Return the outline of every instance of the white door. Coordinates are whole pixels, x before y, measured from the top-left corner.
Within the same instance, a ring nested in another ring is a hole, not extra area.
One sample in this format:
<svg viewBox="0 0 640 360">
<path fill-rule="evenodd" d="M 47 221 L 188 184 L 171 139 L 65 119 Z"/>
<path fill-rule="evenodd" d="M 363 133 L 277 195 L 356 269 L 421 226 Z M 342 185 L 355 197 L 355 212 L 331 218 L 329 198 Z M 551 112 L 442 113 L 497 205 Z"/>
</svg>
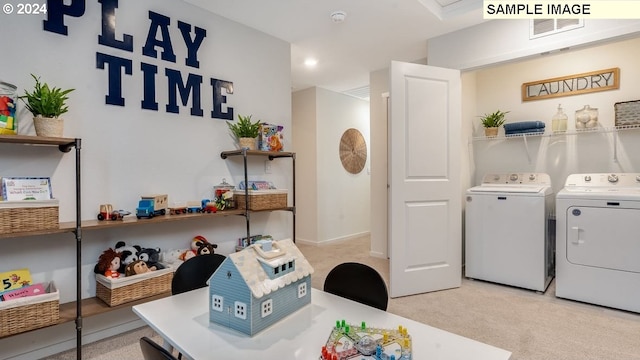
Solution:
<svg viewBox="0 0 640 360">
<path fill-rule="evenodd" d="M 408 63 L 392 62 L 390 76 L 391 89 L 390 94 L 391 101 L 389 131 L 389 186 L 390 297 L 397 297 L 457 287 L 461 284 L 461 193 L 460 170 L 461 135 L 461 84 L 459 71 Z"/>
</svg>

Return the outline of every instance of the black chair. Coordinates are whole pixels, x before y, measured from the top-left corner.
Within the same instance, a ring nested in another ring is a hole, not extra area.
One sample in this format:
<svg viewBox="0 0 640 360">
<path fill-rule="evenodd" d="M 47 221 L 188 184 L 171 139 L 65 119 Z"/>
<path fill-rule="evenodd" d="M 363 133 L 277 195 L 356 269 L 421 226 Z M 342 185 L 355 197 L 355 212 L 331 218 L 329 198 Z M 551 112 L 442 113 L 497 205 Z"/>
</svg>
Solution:
<svg viewBox="0 0 640 360">
<path fill-rule="evenodd" d="M 139 341 L 143 356 L 145 360 L 178 360 L 170 352 L 152 340 L 147 337 L 143 337 Z"/>
<path fill-rule="evenodd" d="M 172 295 L 174 295 L 193 290 L 207 286 L 207 282 L 210 277 L 226 258 L 224 255 L 218 254 L 202 254 L 189 259 L 180 265 L 176 270 L 173 277 L 171 287 Z"/>
<path fill-rule="evenodd" d="M 330 293 L 364 304 L 386 311 L 388 303 L 388 293 L 386 284 L 384 280 L 376 270 L 369 266 L 361 263 L 347 262 L 338 265 L 331 270 L 327 276 L 324 283 L 324 291 Z"/>
</svg>

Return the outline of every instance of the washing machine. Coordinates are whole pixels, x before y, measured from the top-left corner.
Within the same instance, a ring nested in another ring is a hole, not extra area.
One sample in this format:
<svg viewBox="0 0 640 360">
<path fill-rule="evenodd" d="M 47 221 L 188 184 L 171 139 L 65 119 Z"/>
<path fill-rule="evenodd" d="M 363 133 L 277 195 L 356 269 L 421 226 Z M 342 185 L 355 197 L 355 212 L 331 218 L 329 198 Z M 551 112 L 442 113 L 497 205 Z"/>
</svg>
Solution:
<svg viewBox="0 0 640 360">
<path fill-rule="evenodd" d="M 481 185 L 467 189 L 466 196 L 465 227 L 465 277 L 483 280 L 542 292 L 546 290 L 553 277 L 554 269 L 554 233 L 548 229 L 554 206 L 554 196 L 549 175 L 542 173 L 511 173 L 507 174 L 485 174 Z"/>
<path fill-rule="evenodd" d="M 556 196 L 556 226 L 557 230 L 556 269 L 556 296 L 573 300 L 636 312 L 640 312 L 640 173 L 598 174 L 573 174 L 567 177 L 564 187 Z"/>
</svg>

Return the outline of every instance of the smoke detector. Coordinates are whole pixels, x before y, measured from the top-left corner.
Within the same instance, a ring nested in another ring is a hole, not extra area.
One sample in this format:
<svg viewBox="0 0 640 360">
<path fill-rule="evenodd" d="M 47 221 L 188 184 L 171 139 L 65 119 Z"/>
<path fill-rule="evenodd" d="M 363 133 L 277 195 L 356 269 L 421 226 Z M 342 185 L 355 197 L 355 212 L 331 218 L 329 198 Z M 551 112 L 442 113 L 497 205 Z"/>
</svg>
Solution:
<svg viewBox="0 0 640 360">
<path fill-rule="evenodd" d="M 331 20 L 335 23 L 340 23 L 344 21 L 346 17 L 346 12 L 340 10 L 338 11 L 334 11 L 330 16 Z"/>
</svg>

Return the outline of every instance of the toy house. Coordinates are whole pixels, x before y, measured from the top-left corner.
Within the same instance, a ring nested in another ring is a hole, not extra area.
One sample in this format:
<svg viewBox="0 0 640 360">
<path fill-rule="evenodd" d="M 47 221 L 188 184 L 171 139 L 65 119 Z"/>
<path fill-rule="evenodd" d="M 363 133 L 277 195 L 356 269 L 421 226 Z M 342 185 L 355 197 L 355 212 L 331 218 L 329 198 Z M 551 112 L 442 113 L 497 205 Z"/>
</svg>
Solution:
<svg viewBox="0 0 640 360">
<path fill-rule="evenodd" d="M 291 239 L 277 241 L 261 240 L 241 251 L 230 254 L 209 279 L 209 307 L 210 321 L 234 329 L 252 336 L 277 322 L 286 316 L 311 302 L 311 275 L 314 270 Z"/>
</svg>

